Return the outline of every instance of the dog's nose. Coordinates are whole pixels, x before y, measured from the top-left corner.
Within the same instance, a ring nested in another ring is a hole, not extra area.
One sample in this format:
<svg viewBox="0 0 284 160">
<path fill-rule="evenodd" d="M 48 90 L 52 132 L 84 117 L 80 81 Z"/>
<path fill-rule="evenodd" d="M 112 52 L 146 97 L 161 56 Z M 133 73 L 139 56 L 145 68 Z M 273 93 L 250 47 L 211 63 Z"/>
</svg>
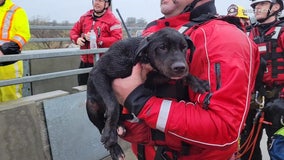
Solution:
<svg viewBox="0 0 284 160">
<path fill-rule="evenodd" d="M 181 62 L 175 62 L 177 63 L 173 63 L 171 67 L 174 72 L 179 73 L 184 72 L 186 69 L 186 64 Z"/>
</svg>

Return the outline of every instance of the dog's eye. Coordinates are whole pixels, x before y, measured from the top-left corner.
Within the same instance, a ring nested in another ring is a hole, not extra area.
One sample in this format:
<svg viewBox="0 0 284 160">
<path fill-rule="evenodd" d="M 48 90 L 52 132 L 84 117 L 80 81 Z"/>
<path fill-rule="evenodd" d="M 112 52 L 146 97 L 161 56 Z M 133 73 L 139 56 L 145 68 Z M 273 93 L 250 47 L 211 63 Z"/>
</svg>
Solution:
<svg viewBox="0 0 284 160">
<path fill-rule="evenodd" d="M 181 50 L 186 50 L 188 48 L 187 44 L 183 43 L 181 43 L 181 47 L 180 45 Z"/>
<path fill-rule="evenodd" d="M 165 44 L 161 44 L 159 47 L 160 50 L 165 50 L 163 51 L 167 50 L 167 45 Z"/>
</svg>

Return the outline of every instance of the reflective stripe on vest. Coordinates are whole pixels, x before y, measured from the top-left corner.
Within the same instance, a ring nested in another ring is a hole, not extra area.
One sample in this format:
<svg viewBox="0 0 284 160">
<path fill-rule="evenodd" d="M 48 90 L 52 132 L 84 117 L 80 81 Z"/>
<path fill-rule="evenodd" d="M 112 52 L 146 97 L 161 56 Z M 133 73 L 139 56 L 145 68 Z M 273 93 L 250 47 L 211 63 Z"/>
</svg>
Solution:
<svg viewBox="0 0 284 160">
<path fill-rule="evenodd" d="M 270 38 L 273 39 L 277 40 L 279 35 L 282 28 L 281 26 L 277 26 L 277 28 L 276 26 L 274 30 L 275 34 Z"/>
<path fill-rule="evenodd" d="M 4 21 L 2 22 L 3 26 L 1 33 L 2 37 L 1 36 L 2 41 L 0 41 L 0 45 L 4 43 L 3 40 L 8 40 L 8 39 L 12 40 L 11 39 L 9 36 L 10 28 L 11 30 L 12 21 L 14 14 L 16 11 L 17 10 L 21 8 L 17 6 L 18 5 L 14 5 L 16 4 L 12 5 L 8 11 L 7 11 L 5 16 L 4 17 Z M 15 42 L 19 42 L 18 43 L 20 46 L 21 47 L 26 43 L 25 39 L 22 36 L 18 35 L 14 35 L 16 36 L 12 37 Z"/>
</svg>

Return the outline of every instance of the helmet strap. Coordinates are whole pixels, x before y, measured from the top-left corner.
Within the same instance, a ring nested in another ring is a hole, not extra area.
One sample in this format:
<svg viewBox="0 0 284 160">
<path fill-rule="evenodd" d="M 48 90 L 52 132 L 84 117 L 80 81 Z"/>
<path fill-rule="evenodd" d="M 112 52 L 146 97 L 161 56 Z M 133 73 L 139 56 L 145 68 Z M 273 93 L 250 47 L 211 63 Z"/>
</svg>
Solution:
<svg viewBox="0 0 284 160">
<path fill-rule="evenodd" d="M 104 4 L 104 9 L 100 11 L 95 11 L 94 9 L 94 15 L 92 16 L 101 16 L 101 14 L 105 12 L 108 8 L 107 6 L 106 8 L 106 0 Z M 94 0 L 92 0 L 92 3 L 94 3 Z M 109 2 L 108 1 L 108 3 L 109 3 Z"/>
</svg>

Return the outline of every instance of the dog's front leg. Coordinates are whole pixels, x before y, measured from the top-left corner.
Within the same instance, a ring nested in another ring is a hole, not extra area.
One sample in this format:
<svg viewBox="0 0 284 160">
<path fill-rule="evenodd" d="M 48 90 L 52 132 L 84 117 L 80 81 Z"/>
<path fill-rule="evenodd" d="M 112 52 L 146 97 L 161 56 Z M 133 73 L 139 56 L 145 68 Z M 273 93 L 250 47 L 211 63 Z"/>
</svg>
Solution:
<svg viewBox="0 0 284 160">
<path fill-rule="evenodd" d="M 118 159 L 118 157 L 124 157 L 124 155 L 123 151 L 119 145 L 118 143 L 117 126 L 119 118 L 120 111 L 120 107 L 118 101 L 117 101 L 112 89 L 111 84 L 111 80 L 106 75 L 98 73 L 96 73 L 96 78 L 93 79 L 93 83 L 98 93 L 101 97 L 104 104 L 105 104 L 106 110 L 104 114 L 105 118 L 106 119 L 104 128 L 101 137 L 101 141 L 106 149 L 109 150 L 113 159 Z"/>
<path fill-rule="evenodd" d="M 107 149 L 118 141 L 117 131 L 116 131 L 118 123 L 119 118 L 120 108 L 118 103 L 112 91 L 109 95 L 104 96 L 103 99 L 103 100 L 106 104 L 106 111 L 104 117 L 105 115 L 106 120 L 105 125 L 102 136 L 101 140 L 104 144 Z"/>
</svg>

